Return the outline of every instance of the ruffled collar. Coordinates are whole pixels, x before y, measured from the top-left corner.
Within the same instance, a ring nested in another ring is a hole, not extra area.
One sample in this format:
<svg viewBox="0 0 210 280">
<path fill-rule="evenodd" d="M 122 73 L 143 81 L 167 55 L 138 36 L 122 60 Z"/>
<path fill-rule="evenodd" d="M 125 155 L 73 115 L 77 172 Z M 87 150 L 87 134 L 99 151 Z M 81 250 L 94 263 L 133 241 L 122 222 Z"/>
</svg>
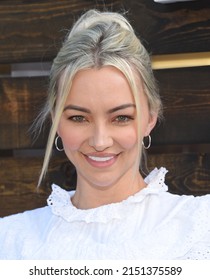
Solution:
<svg viewBox="0 0 210 280">
<path fill-rule="evenodd" d="M 169 189 L 165 184 L 165 175 L 167 171 L 163 166 L 159 169 L 155 168 L 144 180 L 147 184 L 147 187 L 141 190 L 134 195 L 130 196 L 126 199 L 121 202 L 104 205 L 96 208 L 84 210 L 76 208 L 71 201 L 71 197 L 74 195 L 75 191 L 67 191 L 54 184 L 52 186 L 52 192 L 47 201 L 48 205 L 51 209 L 52 213 L 57 216 L 61 217 L 68 222 L 79 221 L 83 221 L 87 223 L 98 222 L 106 223 L 114 219 L 120 219 L 124 218 L 127 212 L 126 208 L 133 204 L 141 202 L 147 195 L 152 194 L 157 194 L 161 192 L 165 192 Z"/>
</svg>

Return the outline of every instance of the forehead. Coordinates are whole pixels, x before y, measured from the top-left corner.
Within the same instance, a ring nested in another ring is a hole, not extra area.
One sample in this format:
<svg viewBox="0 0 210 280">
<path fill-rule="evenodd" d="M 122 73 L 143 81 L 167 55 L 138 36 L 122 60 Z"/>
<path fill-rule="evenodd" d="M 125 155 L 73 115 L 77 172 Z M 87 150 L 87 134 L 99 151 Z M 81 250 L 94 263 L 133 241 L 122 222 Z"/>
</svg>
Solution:
<svg viewBox="0 0 210 280">
<path fill-rule="evenodd" d="M 77 73 L 73 79 L 71 89 L 69 93 L 67 98 L 67 102 L 84 102 L 82 101 L 90 102 L 96 100 L 100 100 L 104 102 L 107 101 L 115 102 L 130 101 L 134 102 L 133 94 L 129 84 L 126 78 L 122 72 L 114 67 L 110 66 L 107 66 L 100 69 L 92 69 L 82 70 Z"/>
</svg>

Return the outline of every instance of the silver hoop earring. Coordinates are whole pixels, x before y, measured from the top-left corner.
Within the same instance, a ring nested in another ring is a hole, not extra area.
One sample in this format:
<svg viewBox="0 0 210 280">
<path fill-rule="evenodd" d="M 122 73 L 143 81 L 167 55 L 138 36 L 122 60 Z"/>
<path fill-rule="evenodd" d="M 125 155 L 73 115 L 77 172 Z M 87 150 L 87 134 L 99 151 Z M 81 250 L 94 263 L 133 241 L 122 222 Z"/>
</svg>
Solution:
<svg viewBox="0 0 210 280">
<path fill-rule="evenodd" d="M 60 137 L 61 136 L 57 136 L 55 139 L 55 146 L 57 150 L 61 152 L 62 150 L 63 152 L 64 148 L 59 148 L 58 145 L 58 140 Z"/>
<path fill-rule="evenodd" d="M 146 147 L 143 140 L 142 142 L 142 146 L 143 144 L 144 149 L 149 149 L 151 146 L 151 137 L 152 136 L 148 135 L 148 144 Z"/>
</svg>

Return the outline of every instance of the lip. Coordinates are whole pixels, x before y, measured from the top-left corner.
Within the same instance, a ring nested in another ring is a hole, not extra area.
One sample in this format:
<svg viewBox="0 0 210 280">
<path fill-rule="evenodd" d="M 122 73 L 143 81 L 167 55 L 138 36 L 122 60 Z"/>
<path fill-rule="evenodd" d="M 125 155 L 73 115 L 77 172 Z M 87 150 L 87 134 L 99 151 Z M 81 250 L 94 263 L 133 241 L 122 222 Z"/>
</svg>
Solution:
<svg viewBox="0 0 210 280">
<path fill-rule="evenodd" d="M 84 154 L 85 158 L 90 165 L 97 168 L 101 168 L 110 167 L 115 163 L 117 159 L 119 154 L 107 153 L 99 153 L 101 154 L 95 153 L 92 153 L 88 154 Z"/>
</svg>

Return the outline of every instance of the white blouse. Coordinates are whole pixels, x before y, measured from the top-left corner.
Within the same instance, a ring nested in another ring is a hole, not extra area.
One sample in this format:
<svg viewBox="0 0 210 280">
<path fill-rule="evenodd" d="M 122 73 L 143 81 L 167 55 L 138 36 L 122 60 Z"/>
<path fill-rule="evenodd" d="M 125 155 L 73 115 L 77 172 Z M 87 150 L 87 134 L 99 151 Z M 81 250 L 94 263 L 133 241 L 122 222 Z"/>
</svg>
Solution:
<svg viewBox="0 0 210 280">
<path fill-rule="evenodd" d="M 210 195 L 198 197 L 173 195 L 167 192 L 167 187 L 164 182 L 166 172 L 166 168 L 154 169 L 144 181 L 149 185 L 136 194 L 119 203 L 114 203 L 87 210 L 78 209 L 72 205 L 71 201 L 74 191 L 68 192 L 55 185 L 52 186 L 52 193 L 48 199 L 48 206 L 3 218 L 0 219 L 0 259 L 64 259 L 90 259 L 154 259 L 210 259 Z"/>
</svg>

